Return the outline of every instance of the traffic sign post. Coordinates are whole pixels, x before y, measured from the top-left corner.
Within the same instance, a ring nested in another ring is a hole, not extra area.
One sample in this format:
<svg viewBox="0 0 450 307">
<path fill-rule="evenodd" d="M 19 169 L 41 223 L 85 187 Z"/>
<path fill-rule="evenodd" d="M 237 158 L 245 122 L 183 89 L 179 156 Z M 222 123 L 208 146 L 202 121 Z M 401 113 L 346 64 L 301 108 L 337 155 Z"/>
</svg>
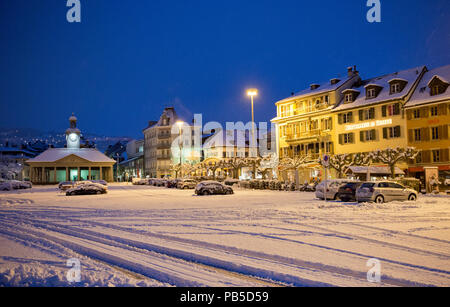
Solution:
<svg viewBox="0 0 450 307">
<path fill-rule="evenodd" d="M 327 197 L 326 193 L 327 189 L 327 169 L 329 166 L 329 157 L 328 155 L 324 155 L 322 160 L 322 164 L 324 168 L 324 189 L 323 187 L 324 199 L 326 203 L 327 201 Z"/>
</svg>

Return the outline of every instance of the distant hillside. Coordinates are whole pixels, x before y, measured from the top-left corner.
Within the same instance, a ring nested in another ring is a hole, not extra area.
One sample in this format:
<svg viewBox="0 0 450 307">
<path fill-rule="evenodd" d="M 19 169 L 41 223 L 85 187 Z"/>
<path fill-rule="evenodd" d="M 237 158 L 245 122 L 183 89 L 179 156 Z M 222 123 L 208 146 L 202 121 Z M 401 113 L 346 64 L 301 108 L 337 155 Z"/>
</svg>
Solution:
<svg viewBox="0 0 450 307">
<path fill-rule="evenodd" d="M 5 146 L 10 146 L 19 147 L 20 145 L 34 143 L 39 141 L 55 147 L 64 147 L 66 142 L 64 133 L 58 132 L 44 132 L 36 129 L 18 128 L 0 128 L 0 147 Z M 113 145 L 120 141 L 125 143 L 133 139 L 129 137 L 103 136 L 89 133 L 83 133 L 82 135 L 83 139 L 95 144 L 95 147 L 99 150 L 103 152 L 106 150 L 109 145 Z"/>
</svg>

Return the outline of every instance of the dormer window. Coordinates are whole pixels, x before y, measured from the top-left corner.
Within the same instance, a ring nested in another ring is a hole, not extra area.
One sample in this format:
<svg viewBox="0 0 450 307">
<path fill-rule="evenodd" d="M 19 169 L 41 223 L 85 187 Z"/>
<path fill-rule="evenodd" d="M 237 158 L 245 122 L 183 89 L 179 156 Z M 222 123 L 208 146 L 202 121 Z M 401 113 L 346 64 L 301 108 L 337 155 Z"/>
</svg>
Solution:
<svg viewBox="0 0 450 307">
<path fill-rule="evenodd" d="M 430 92 L 431 96 L 438 95 L 444 93 L 445 91 L 444 87 L 439 85 L 436 85 L 432 87 Z"/>
<path fill-rule="evenodd" d="M 353 94 L 351 93 L 347 93 L 345 96 L 345 101 L 346 103 L 351 102 L 353 102 Z"/>
<path fill-rule="evenodd" d="M 376 93 L 375 88 L 371 88 L 367 90 L 367 98 L 369 99 L 374 98 L 376 97 Z"/>
<path fill-rule="evenodd" d="M 446 81 L 444 81 L 441 77 L 437 76 L 434 76 L 428 84 L 428 86 L 430 89 L 430 95 L 432 96 L 439 95 L 445 93 L 450 84 Z"/>
<path fill-rule="evenodd" d="M 371 99 L 376 98 L 381 91 L 383 87 L 379 85 L 375 84 L 369 84 L 365 86 L 366 92 L 366 99 Z"/>
<path fill-rule="evenodd" d="M 408 81 L 400 78 L 394 78 L 389 81 L 390 87 L 390 95 L 398 93 L 401 93 L 408 83 Z"/>
<path fill-rule="evenodd" d="M 352 89 L 347 89 L 342 92 L 342 93 L 344 96 L 344 103 L 349 103 L 354 102 L 360 93 L 358 90 Z"/>
<path fill-rule="evenodd" d="M 398 93 L 400 92 L 400 84 L 398 83 L 394 83 L 392 84 L 391 85 L 391 94 Z"/>
</svg>

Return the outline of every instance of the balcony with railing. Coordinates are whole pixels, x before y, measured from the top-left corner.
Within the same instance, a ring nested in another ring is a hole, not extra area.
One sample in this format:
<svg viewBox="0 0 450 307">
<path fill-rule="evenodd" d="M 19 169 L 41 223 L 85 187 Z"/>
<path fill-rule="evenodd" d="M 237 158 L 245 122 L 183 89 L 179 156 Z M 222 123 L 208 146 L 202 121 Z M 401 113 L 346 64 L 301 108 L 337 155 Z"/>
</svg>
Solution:
<svg viewBox="0 0 450 307">
<path fill-rule="evenodd" d="M 292 141 L 296 141 L 304 139 L 308 139 L 320 137 L 322 134 L 320 129 L 312 129 L 314 130 L 303 131 L 305 132 L 292 133 L 288 133 L 285 137 L 286 141 L 290 142 Z"/>
</svg>

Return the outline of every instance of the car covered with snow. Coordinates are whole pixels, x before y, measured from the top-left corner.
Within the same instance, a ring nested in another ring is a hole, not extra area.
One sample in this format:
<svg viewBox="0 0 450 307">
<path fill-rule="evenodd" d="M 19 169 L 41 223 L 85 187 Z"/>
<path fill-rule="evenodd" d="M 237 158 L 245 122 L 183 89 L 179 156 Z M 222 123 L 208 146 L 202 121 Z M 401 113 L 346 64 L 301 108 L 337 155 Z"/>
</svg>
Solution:
<svg viewBox="0 0 450 307">
<path fill-rule="evenodd" d="M 197 182 L 195 180 L 191 179 L 183 179 L 178 182 L 177 187 L 179 189 L 195 189 L 197 185 Z"/>
<path fill-rule="evenodd" d="M 168 188 L 177 188 L 178 186 L 179 181 L 180 183 L 180 179 L 170 179 L 166 181 L 165 186 Z"/>
<path fill-rule="evenodd" d="M 135 185 L 145 185 L 149 184 L 149 180 L 147 179 L 134 178 L 132 181 L 132 184 Z"/>
<path fill-rule="evenodd" d="M 90 182 L 100 184 L 105 186 L 109 186 L 108 185 L 107 181 L 103 180 L 90 180 Z"/>
<path fill-rule="evenodd" d="M 334 200 L 338 198 L 338 196 L 339 188 L 342 186 L 352 182 L 356 182 L 355 180 L 345 179 L 328 179 L 330 180 L 325 180 L 321 182 L 316 186 L 315 191 L 315 196 L 320 199 L 332 199 Z"/>
<path fill-rule="evenodd" d="M 418 192 L 395 182 L 387 181 L 382 181 L 378 182 L 365 182 L 357 189 L 356 194 L 356 200 L 359 202 L 370 202 L 381 203 L 398 200 L 401 201 L 409 200 L 410 201 L 416 201 L 418 196 L 417 195 Z"/>
<path fill-rule="evenodd" d="M 65 182 L 61 182 L 58 184 L 58 188 L 62 191 L 65 191 L 69 189 L 74 187 L 75 186 L 75 182 L 69 181 L 63 181 Z"/>
<path fill-rule="evenodd" d="M 28 189 L 32 188 L 32 183 L 28 181 L 8 180 L 0 183 L 0 191 L 7 191 L 23 189 Z"/>
<path fill-rule="evenodd" d="M 197 184 L 197 185 L 195 189 L 195 194 L 200 195 L 216 195 L 220 194 L 223 195 L 227 195 L 234 194 L 234 193 L 233 189 L 229 186 L 228 186 L 216 181 L 204 181 Z"/>
<path fill-rule="evenodd" d="M 108 193 L 107 192 L 107 187 L 101 184 L 95 183 L 85 183 L 83 184 L 77 185 L 74 187 L 67 190 L 66 193 L 67 196 L 80 195 L 104 194 Z"/>
</svg>

